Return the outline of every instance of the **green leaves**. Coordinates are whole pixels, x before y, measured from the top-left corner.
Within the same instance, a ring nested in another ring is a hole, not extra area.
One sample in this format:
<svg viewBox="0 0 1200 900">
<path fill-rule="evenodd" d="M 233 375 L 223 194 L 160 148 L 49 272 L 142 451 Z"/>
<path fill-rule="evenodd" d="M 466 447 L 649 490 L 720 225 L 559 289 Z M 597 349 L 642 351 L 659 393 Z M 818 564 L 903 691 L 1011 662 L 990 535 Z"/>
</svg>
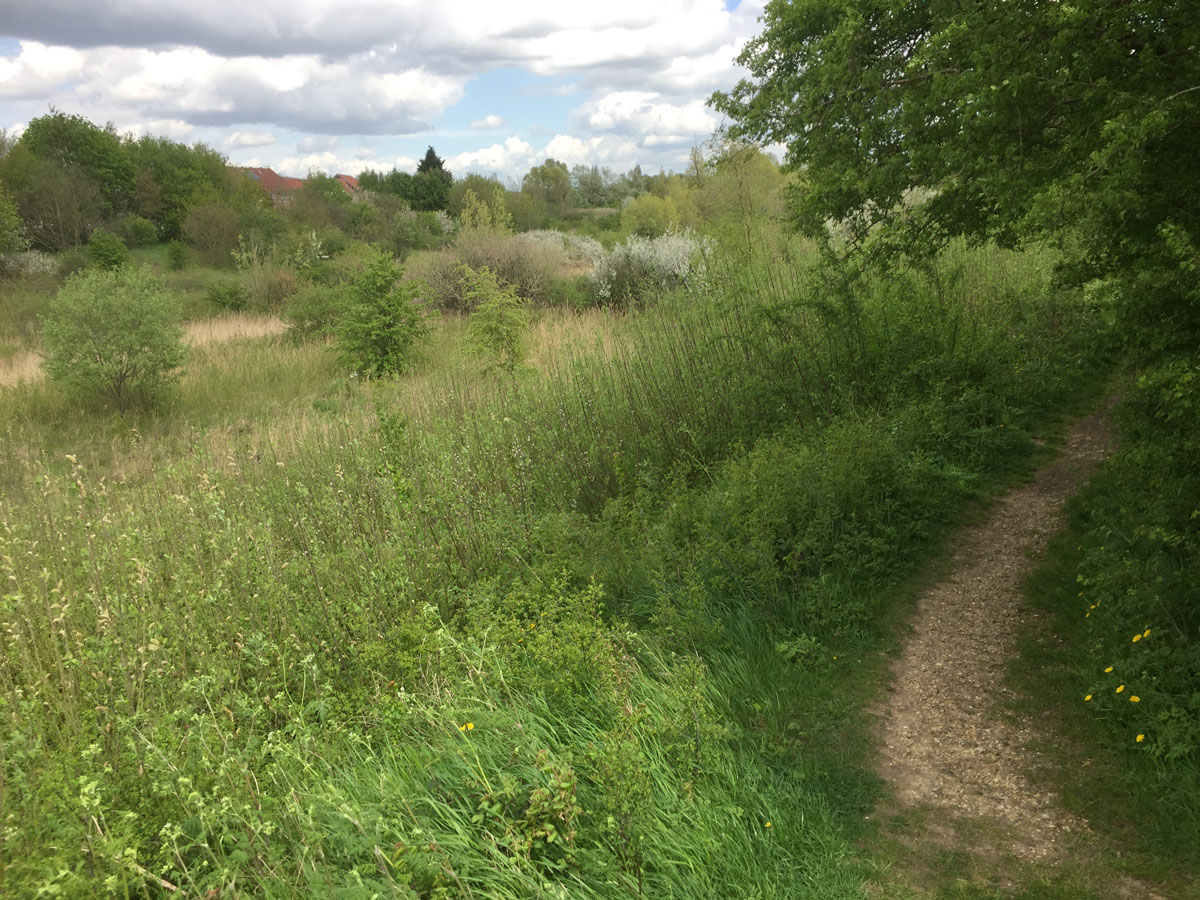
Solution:
<svg viewBox="0 0 1200 900">
<path fill-rule="evenodd" d="M 335 329 L 335 346 L 344 363 L 365 375 L 374 377 L 397 374 L 405 370 L 409 364 L 412 347 L 427 332 L 426 313 L 417 303 L 421 288 L 420 283 L 400 281 L 402 270 L 390 256 L 380 255 L 351 282 L 347 306 Z"/>
<path fill-rule="evenodd" d="M 176 323 L 176 306 L 161 282 L 149 268 L 118 268 L 86 271 L 69 279 L 49 306 L 42 324 L 46 351 L 45 370 L 49 376 L 78 394 L 105 397 L 122 409 L 139 400 L 149 403 L 175 376 L 186 355 L 181 330 Z"/>
</svg>

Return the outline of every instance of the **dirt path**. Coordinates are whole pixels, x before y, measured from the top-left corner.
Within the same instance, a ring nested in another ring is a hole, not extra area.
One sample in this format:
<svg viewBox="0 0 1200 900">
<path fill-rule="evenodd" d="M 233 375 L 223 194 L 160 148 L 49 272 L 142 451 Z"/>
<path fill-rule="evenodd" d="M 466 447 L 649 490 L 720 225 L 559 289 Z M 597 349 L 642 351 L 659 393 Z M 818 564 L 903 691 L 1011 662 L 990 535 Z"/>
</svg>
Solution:
<svg viewBox="0 0 1200 900">
<path fill-rule="evenodd" d="M 1002 707 L 1007 694 L 1004 674 L 1015 652 L 1019 629 L 1036 615 L 1024 605 L 1021 586 L 1049 537 L 1061 527 L 1063 502 L 1077 491 L 1111 446 L 1106 409 L 1074 424 L 1060 457 L 1037 473 L 1033 481 L 1006 494 L 985 522 L 968 529 L 959 540 L 952 571 L 920 598 L 909 635 L 893 668 L 893 683 L 876 714 L 880 752 L 879 771 L 901 811 L 920 811 L 927 819 L 922 842 L 935 841 L 939 849 L 992 858 L 1015 857 L 1028 863 L 1051 863 L 1085 844 L 1091 836 L 1087 823 L 1063 809 L 1056 794 L 1036 784 L 1028 775 L 1036 767 L 1038 734 L 1027 722 L 1015 723 Z M 892 837 L 917 849 L 903 834 Z M 1142 897 L 1156 896 L 1143 889 Z"/>
</svg>

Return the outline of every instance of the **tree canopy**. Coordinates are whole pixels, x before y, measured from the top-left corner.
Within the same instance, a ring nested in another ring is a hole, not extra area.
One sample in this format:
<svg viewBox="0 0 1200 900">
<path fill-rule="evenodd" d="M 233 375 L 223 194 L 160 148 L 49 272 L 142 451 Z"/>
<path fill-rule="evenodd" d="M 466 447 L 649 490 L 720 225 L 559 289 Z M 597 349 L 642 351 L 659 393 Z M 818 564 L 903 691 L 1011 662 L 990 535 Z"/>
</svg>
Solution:
<svg viewBox="0 0 1200 900">
<path fill-rule="evenodd" d="M 752 75 L 728 94 L 713 95 L 713 105 L 732 119 L 734 135 L 787 144 L 786 162 L 804 177 L 791 196 L 794 222 L 809 234 L 822 235 L 829 220 L 842 222 L 858 246 L 882 223 L 892 224 L 875 248 L 928 253 L 956 234 L 1009 245 L 1051 234 L 1069 251 L 1065 270 L 1080 280 L 1195 266 L 1200 225 L 1200 171 L 1195 155 L 1200 129 L 1200 23 L 1193 0 L 1077 0 L 1071 4 L 1028 0 L 792 0 L 771 0 L 765 11 L 763 32 L 738 57 Z M 1182 304 L 1179 282 L 1166 289 L 1175 300 L 1159 307 L 1155 319 L 1186 314 L 1195 326 L 1195 300 Z M 1143 313 L 1157 302 L 1142 291 Z"/>
</svg>

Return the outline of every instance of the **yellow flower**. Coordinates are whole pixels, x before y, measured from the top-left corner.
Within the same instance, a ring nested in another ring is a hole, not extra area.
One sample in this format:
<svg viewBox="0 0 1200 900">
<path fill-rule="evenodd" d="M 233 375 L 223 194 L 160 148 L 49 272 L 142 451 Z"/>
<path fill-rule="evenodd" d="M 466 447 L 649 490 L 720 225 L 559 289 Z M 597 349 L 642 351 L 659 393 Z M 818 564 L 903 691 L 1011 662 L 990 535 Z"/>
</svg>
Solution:
<svg viewBox="0 0 1200 900">
<path fill-rule="evenodd" d="M 764 827 L 768 829 L 772 827 L 772 823 L 769 821 L 764 822 Z"/>
<path fill-rule="evenodd" d="M 1125 684 L 1121 684 L 1123 685 L 1119 685 L 1116 689 L 1116 692 L 1119 693 L 1123 692 L 1125 688 Z"/>
<path fill-rule="evenodd" d="M 1143 637 L 1147 637 L 1149 636 L 1151 632 L 1150 628 L 1146 628 L 1142 635 Z"/>
<path fill-rule="evenodd" d="M 473 730 L 475 726 L 472 722 L 467 722 L 465 725 L 466 730 Z"/>
<path fill-rule="evenodd" d="M 1086 702 L 1091 700 L 1093 696 L 1092 694 L 1089 694 L 1085 696 L 1084 701 Z"/>
<path fill-rule="evenodd" d="M 1132 637 L 1132 642 L 1136 643 L 1142 639 L 1142 634 L 1137 634 Z"/>
<path fill-rule="evenodd" d="M 1131 695 L 1130 699 L 1130 703 L 1131 702 L 1135 703 L 1140 702 L 1140 697 L 1137 695 Z"/>
<path fill-rule="evenodd" d="M 1113 672 L 1113 668 L 1114 667 L 1110 666 L 1106 668 L 1105 668 L 1104 672 L 1107 674 L 1108 673 L 1112 673 Z"/>
<path fill-rule="evenodd" d="M 1136 742 L 1140 743 L 1144 741 L 1145 737 L 1145 735 L 1141 733 L 1139 733 L 1136 738 Z"/>
<path fill-rule="evenodd" d="M 466 730 L 466 726 L 464 725 L 460 725 L 459 728 L 460 731 L 464 731 Z"/>
</svg>

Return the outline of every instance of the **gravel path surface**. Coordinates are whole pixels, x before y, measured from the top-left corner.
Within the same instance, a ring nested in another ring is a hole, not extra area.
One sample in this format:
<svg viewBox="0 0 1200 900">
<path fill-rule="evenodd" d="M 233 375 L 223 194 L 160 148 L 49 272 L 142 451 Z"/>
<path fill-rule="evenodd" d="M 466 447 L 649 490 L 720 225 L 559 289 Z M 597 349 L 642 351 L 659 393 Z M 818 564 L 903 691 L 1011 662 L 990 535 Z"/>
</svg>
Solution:
<svg viewBox="0 0 1200 900">
<path fill-rule="evenodd" d="M 1027 775 L 1036 764 L 1037 733 L 1029 723 L 1014 723 L 1003 708 L 1005 670 L 1016 651 L 1017 632 L 1036 615 L 1023 604 L 1022 583 L 1049 538 L 1061 527 L 1063 502 L 1080 488 L 1110 447 L 1107 409 L 1076 422 L 1058 459 L 1039 471 L 1031 482 L 1006 494 L 985 522 L 965 530 L 957 544 L 953 570 L 920 598 L 912 624 L 913 630 L 893 668 L 893 682 L 878 714 L 879 770 L 900 807 L 934 809 L 948 814 L 949 822 L 972 823 L 973 828 L 939 827 L 939 842 L 956 849 L 1013 855 L 1024 860 L 1051 862 L 1062 854 L 1064 841 L 1088 834 L 1088 824 L 1064 810 L 1055 794 L 1035 784 Z M 995 846 L 978 846 L 982 833 L 989 835 Z"/>
</svg>

